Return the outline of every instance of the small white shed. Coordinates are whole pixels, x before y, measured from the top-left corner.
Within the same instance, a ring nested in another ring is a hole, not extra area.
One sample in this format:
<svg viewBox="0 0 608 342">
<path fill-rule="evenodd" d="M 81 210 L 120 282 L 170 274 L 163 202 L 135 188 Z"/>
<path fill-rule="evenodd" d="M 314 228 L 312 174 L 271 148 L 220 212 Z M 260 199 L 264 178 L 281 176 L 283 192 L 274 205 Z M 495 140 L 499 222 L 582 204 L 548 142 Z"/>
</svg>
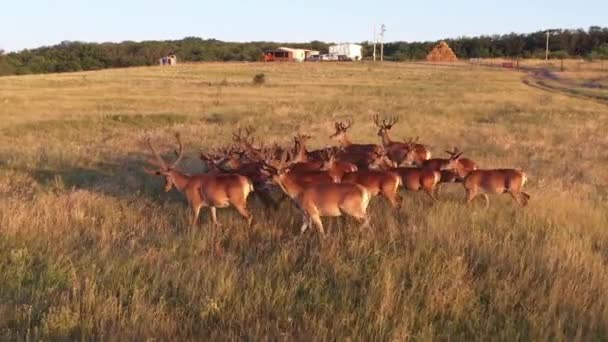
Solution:
<svg viewBox="0 0 608 342">
<path fill-rule="evenodd" d="M 162 66 L 167 66 L 165 65 L 172 66 L 173 66 L 177 64 L 177 57 L 174 55 L 168 55 L 159 59 L 159 64 Z"/>
<path fill-rule="evenodd" d="M 345 44 L 340 44 L 334 45 L 329 47 L 329 53 L 332 54 L 343 55 L 347 56 L 350 60 L 361 60 L 362 56 L 362 46 L 357 44 L 343 43 Z"/>
</svg>

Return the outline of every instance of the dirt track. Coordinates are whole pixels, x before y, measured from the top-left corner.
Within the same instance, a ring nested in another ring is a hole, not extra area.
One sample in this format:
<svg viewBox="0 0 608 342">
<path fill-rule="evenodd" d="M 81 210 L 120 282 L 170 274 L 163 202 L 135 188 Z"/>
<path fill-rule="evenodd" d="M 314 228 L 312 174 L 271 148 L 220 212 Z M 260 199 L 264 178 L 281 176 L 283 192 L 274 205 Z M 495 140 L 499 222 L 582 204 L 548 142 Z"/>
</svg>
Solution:
<svg viewBox="0 0 608 342">
<path fill-rule="evenodd" d="M 604 87 L 600 82 L 605 80 L 608 78 L 594 79 L 582 84 L 578 84 L 572 80 L 563 78 L 548 69 L 530 68 L 523 79 L 523 83 L 536 88 L 552 92 L 565 94 L 571 96 L 590 99 L 608 105 L 608 91 L 603 94 L 590 93 L 584 90 L 595 89 L 603 89 Z"/>
</svg>

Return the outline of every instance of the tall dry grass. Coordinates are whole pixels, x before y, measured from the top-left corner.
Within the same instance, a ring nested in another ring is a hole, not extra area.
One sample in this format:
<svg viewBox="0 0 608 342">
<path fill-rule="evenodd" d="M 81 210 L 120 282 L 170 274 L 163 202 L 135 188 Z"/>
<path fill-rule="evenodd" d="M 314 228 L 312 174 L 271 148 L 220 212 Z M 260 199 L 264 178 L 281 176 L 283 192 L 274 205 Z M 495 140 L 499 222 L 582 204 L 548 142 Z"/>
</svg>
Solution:
<svg viewBox="0 0 608 342">
<path fill-rule="evenodd" d="M 604 340 L 608 332 L 608 235 L 607 108 L 601 104 L 532 89 L 521 83 L 522 74 L 509 71 L 386 63 L 381 67 L 364 64 L 242 64 L 234 63 L 127 69 L 71 74 L 0 78 L 0 339 L 200 339 L 278 339 L 435 340 L 528 340 L 533 339 Z M 287 143 L 297 128 L 314 135 L 313 145 L 327 145 L 333 119 L 354 117 L 352 137 L 356 141 L 380 142 L 369 116 L 374 111 L 402 116 L 393 133 L 394 138 L 418 136 L 438 155 L 455 144 L 485 167 L 522 167 L 529 173 L 530 206 L 522 210 L 512 204 L 510 198 L 492 197 L 490 209 L 462 205 L 463 191 L 457 186 L 445 186 L 441 202 L 432 205 L 422 194 L 405 194 L 403 209 L 394 212 L 381 198 L 371 201 L 372 230 L 360 230 L 356 222 L 325 219 L 330 237 L 322 242 L 314 232 L 298 235 L 299 215 L 290 202 L 283 203 L 279 211 L 265 210 L 255 199 L 251 204 L 259 224 L 247 230 L 238 214 L 230 210 L 218 211 L 224 228 L 212 228 L 206 211 L 201 224 L 194 229 L 188 226 L 188 210 L 181 195 L 161 192 L 161 181 L 144 174 L 142 168 L 149 156 L 142 139 L 149 135 L 162 146 L 170 147 L 172 132 L 179 131 L 188 147 L 184 170 L 202 171 L 196 151 L 227 143 L 236 125 L 254 125 L 262 138 Z M 264 86 L 252 84 L 254 74 L 266 74 Z"/>
</svg>

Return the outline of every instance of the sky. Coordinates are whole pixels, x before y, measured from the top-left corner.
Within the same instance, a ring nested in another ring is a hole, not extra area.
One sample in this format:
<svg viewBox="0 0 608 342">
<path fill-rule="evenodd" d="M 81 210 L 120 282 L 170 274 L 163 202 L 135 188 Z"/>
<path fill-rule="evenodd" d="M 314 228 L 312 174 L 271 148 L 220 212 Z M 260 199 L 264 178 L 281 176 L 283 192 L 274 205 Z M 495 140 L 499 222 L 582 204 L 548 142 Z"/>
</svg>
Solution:
<svg viewBox="0 0 608 342">
<path fill-rule="evenodd" d="M 332 42 L 360 42 L 372 39 L 374 24 L 386 24 L 385 41 L 420 41 L 486 34 L 524 33 L 553 28 L 587 28 L 592 25 L 608 26 L 608 0 L 550 1 L 542 0 L 512 0 L 506 1 L 456 0 L 413 1 L 399 0 L 351 0 L 347 1 L 313 0 L 197 0 L 9 0 L 0 0 L 0 49 L 11 51 L 57 44 L 64 41 L 108 42 L 175 39 L 191 36 L 241 42 L 248 41 L 306 42 L 313 40 Z"/>
</svg>

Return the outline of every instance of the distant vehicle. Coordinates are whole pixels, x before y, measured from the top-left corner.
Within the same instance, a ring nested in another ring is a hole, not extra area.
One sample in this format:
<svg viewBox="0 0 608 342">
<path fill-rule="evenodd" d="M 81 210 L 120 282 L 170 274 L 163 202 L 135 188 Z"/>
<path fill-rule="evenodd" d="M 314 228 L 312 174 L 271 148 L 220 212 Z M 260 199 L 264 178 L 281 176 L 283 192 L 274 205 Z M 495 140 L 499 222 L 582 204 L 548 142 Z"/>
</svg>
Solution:
<svg viewBox="0 0 608 342">
<path fill-rule="evenodd" d="M 321 61 L 321 56 L 319 55 L 312 55 L 307 58 L 307 61 Z"/>
<path fill-rule="evenodd" d="M 324 61 L 337 61 L 339 60 L 339 56 L 335 54 L 322 54 L 324 55 L 320 55 L 321 60 Z"/>
</svg>

